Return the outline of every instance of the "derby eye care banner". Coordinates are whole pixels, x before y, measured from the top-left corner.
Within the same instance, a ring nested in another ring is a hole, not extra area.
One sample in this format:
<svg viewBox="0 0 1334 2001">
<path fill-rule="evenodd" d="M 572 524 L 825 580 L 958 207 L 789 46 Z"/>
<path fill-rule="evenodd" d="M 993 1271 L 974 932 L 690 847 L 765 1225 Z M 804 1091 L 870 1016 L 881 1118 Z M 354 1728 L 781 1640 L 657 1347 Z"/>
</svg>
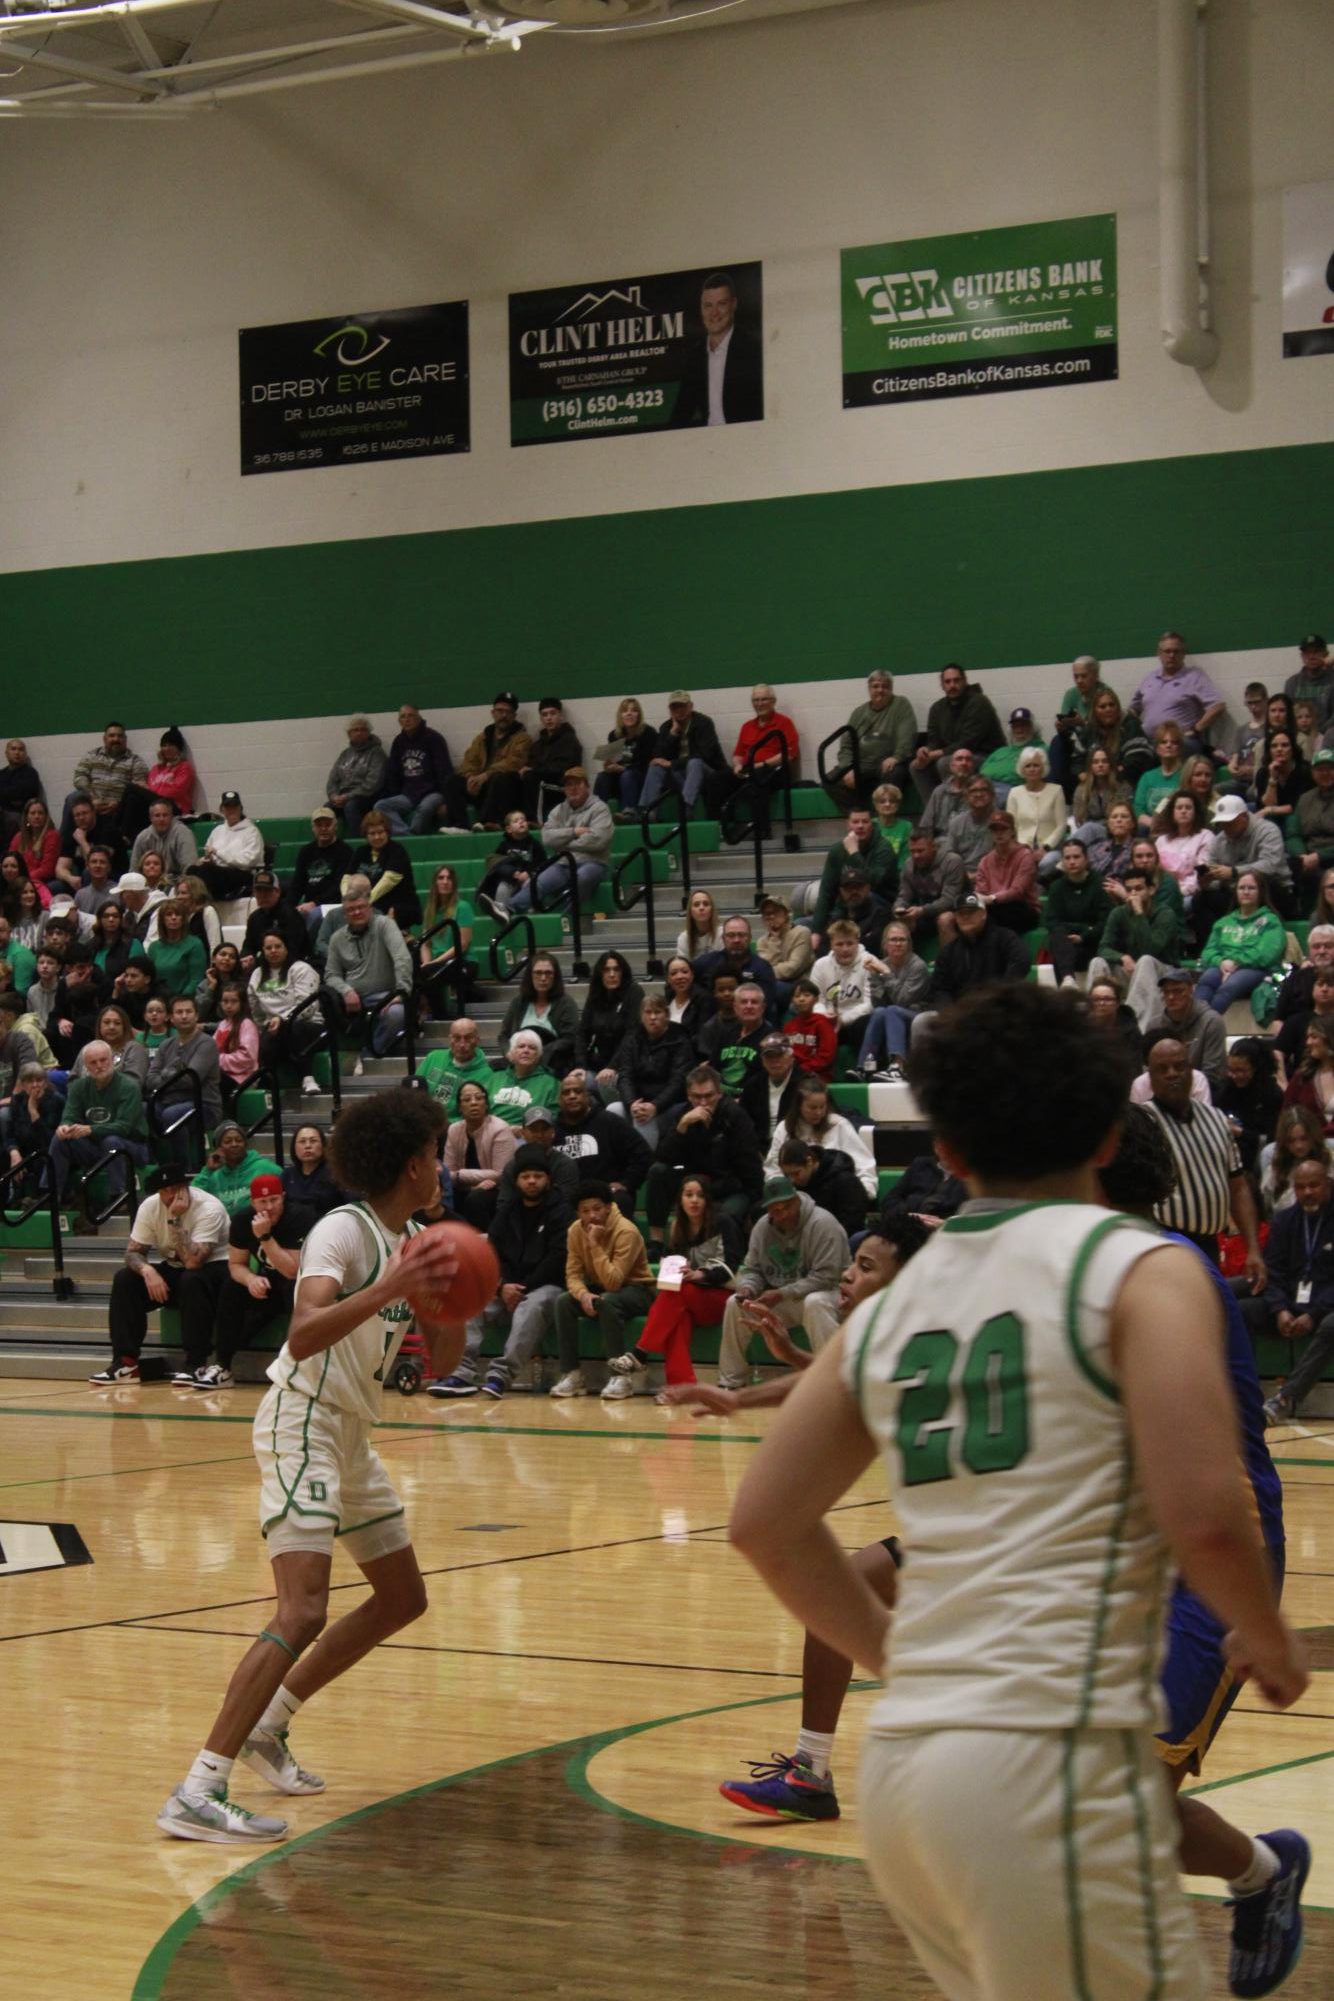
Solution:
<svg viewBox="0 0 1334 2001">
<path fill-rule="evenodd" d="M 241 471 L 245 475 L 465 452 L 470 450 L 468 305 L 458 302 L 242 330 L 239 335 L 240 375 Z"/>
<path fill-rule="evenodd" d="M 514 446 L 608 437 L 664 428 L 700 428 L 758 421 L 763 417 L 761 264 L 746 262 L 512 294 L 509 300 L 511 441 Z"/>
<path fill-rule="evenodd" d="M 897 241 L 842 251 L 843 407 L 855 408 L 1110 380 L 1117 377 L 1116 216 L 1100 215 L 946 236 Z"/>
</svg>

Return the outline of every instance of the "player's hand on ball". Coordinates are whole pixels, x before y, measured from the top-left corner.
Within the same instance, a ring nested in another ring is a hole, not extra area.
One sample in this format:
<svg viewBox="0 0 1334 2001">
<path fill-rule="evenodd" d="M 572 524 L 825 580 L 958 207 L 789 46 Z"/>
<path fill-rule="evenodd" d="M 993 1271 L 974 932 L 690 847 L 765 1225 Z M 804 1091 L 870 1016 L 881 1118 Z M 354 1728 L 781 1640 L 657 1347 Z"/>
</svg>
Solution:
<svg viewBox="0 0 1334 2001">
<path fill-rule="evenodd" d="M 466 1321 L 478 1313 L 495 1297 L 500 1278 L 498 1261 L 489 1240 L 468 1225 L 457 1221 L 438 1223 L 415 1233 L 400 1246 L 388 1268 L 402 1295 L 421 1317 L 436 1323 Z"/>
</svg>

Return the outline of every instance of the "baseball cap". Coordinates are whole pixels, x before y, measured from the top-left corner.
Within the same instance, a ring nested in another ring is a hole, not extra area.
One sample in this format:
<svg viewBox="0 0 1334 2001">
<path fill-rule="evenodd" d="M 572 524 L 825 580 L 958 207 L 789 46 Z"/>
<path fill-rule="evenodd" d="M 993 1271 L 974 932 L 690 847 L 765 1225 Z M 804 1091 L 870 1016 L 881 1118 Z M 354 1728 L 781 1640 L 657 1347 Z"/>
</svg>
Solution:
<svg viewBox="0 0 1334 2001">
<path fill-rule="evenodd" d="M 278 876 L 270 869 L 261 867 L 253 872 L 252 881 L 252 887 L 279 887 Z"/>
<path fill-rule="evenodd" d="M 240 794 L 234 790 L 230 789 L 222 791 L 219 804 L 241 806 L 242 802 Z"/>
<path fill-rule="evenodd" d="M 517 695 L 511 691 L 501 690 L 494 695 L 492 699 L 493 706 L 497 703 L 503 703 L 517 710 L 519 703 Z"/>
<path fill-rule="evenodd" d="M 848 865 L 841 870 L 839 880 L 840 886 L 865 885 L 869 884 L 869 876 L 863 868 L 853 865 Z"/>
<path fill-rule="evenodd" d="M 1220 798 L 1215 805 L 1211 823 L 1215 825 L 1228 823 L 1240 816 L 1247 814 L 1250 810 L 1245 799 L 1239 795 L 1229 794 Z"/>
<path fill-rule="evenodd" d="M 325 805 L 316 808 L 310 816 L 312 825 L 325 820 L 336 821 L 337 816 L 331 807 Z"/>
<path fill-rule="evenodd" d="M 1334 764 L 1334 750 L 1325 748 L 1316 752 L 1311 761 L 1312 767 Z"/>
<path fill-rule="evenodd" d="M 524 1111 L 521 1123 L 522 1129 L 526 1130 L 539 1126 L 554 1126 L 555 1121 L 552 1111 L 546 1106 L 538 1104 L 530 1104 Z"/>
<path fill-rule="evenodd" d="M 667 700 L 668 708 L 681 704 L 690 704 L 693 700 L 689 692 L 679 688 L 670 693 Z"/>
<path fill-rule="evenodd" d="M 121 875 L 116 886 L 117 891 L 145 891 L 147 887 L 146 878 L 140 873 L 136 871 L 130 871 Z"/>
<path fill-rule="evenodd" d="M 1021 706 L 1010 711 L 1009 721 L 1012 725 L 1017 722 L 1030 723 L 1034 720 L 1033 713 L 1029 708 Z"/>
<path fill-rule="evenodd" d="M 767 908 L 778 908 L 790 913 L 791 906 L 788 898 L 783 894 L 769 890 L 763 896 L 760 907 L 762 911 Z"/>
<path fill-rule="evenodd" d="M 587 771 L 582 765 L 576 765 L 567 768 L 563 775 L 563 783 L 587 783 Z"/>
<path fill-rule="evenodd" d="M 1318 650 L 1323 653 L 1327 650 L 1326 638 L 1318 633 L 1312 632 L 1303 637 L 1299 643 L 1299 651 L 1306 651 Z"/>
<path fill-rule="evenodd" d="M 766 1204 L 786 1200 L 796 1195 L 798 1191 L 785 1175 L 775 1175 L 767 1178 L 764 1183 L 762 1200 Z"/>
<path fill-rule="evenodd" d="M 252 1197 L 280 1194 L 283 1192 L 283 1184 L 280 1176 L 273 1173 L 262 1173 L 252 1178 L 250 1185 L 250 1193 Z"/>
<path fill-rule="evenodd" d="M 153 1179 L 153 1188 L 155 1193 L 164 1193 L 173 1188 L 188 1185 L 191 1179 L 189 1172 L 179 1165 L 168 1165 L 161 1168 Z"/>
<path fill-rule="evenodd" d="M 1191 969 L 1171 968 L 1163 971 L 1159 976 L 1157 984 L 1160 988 L 1167 984 L 1178 983 L 1194 986 L 1195 976 Z"/>
<path fill-rule="evenodd" d="M 790 1049 L 790 1044 L 787 1036 L 778 1031 L 774 1031 L 764 1036 L 760 1044 L 760 1055 L 771 1053 L 788 1053 Z"/>
<path fill-rule="evenodd" d="M 986 906 L 984 900 L 976 894 L 970 894 L 961 899 L 958 908 L 965 910 L 985 910 Z"/>
</svg>

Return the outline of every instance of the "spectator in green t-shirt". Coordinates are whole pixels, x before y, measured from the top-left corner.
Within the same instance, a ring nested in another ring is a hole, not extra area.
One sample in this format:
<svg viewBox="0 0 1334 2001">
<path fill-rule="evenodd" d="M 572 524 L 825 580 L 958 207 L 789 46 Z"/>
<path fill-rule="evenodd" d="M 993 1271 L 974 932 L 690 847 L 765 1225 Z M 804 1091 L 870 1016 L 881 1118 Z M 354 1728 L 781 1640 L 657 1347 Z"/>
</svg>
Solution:
<svg viewBox="0 0 1334 2001">
<path fill-rule="evenodd" d="M 146 948 L 153 967 L 156 986 L 168 997 L 193 997 L 207 970 L 207 957 L 203 943 L 189 931 L 189 910 L 185 903 L 172 899 L 163 903 L 158 909 L 158 937 Z"/>
<path fill-rule="evenodd" d="M 449 1049 L 432 1049 L 418 1061 L 416 1077 L 442 1105 L 451 1120 L 456 1116 L 458 1093 L 464 1082 L 477 1082 L 485 1092 L 490 1105 L 493 1088 L 498 1081 L 497 1074 L 479 1048 L 479 1033 L 476 1022 L 467 1017 L 462 1017 L 449 1024 Z"/>
<path fill-rule="evenodd" d="M 1153 741 L 1159 764 L 1144 773 L 1137 782 L 1133 802 L 1139 825 L 1148 830 L 1162 802 L 1180 786 L 1185 751 L 1184 735 L 1178 724 L 1164 721 L 1154 733 Z"/>
</svg>

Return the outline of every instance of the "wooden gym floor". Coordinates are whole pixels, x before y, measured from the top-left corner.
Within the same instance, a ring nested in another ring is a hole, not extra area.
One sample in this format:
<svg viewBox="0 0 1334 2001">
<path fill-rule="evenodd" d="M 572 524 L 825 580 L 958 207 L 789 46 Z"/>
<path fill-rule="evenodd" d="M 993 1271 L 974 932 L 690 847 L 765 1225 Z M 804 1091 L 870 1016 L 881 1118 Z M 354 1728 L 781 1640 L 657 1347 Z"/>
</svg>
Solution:
<svg viewBox="0 0 1334 2001">
<path fill-rule="evenodd" d="M 74 1525 L 92 1564 L 0 1573 L 0 1686 L 3 1690 L 0 1992 L 21 2001 L 410 2000 L 426 1996 L 685 1994 L 908 2001 L 933 1994 L 870 1892 L 859 1860 L 853 1779 L 869 1693 L 852 1694 L 836 1758 L 845 1818 L 830 1828 L 788 1827 L 737 1813 L 717 1796 L 716 1782 L 794 1741 L 801 1639 L 725 1543 L 730 1496 L 765 1421 L 692 1421 L 640 1400 L 612 1405 L 512 1395 L 500 1405 L 387 1401 L 379 1449 L 408 1506 L 432 1601 L 426 1618 L 312 1703 L 297 1725 L 300 1757 L 330 1781 L 323 1796 L 280 1803 L 239 1766 L 238 1797 L 289 1814 L 294 1838 L 254 1854 L 160 1837 L 152 1817 L 200 1744 L 234 1660 L 265 1620 L 268 1592 L 247 1426 L 259 1393 L 245 1388 L 202 1399 L 162 1384 L 99 1392 L 66 1384 L 6 1382 L 0 1390 L 0 1517 Z M 1243 1694 L 1204 1774 L 1215 1806 L 1252 1831 L 1295 1823 L 1314 1839 L 1308 1950 L 1285 1994 L 1306 2001 L 1334 1990 L 1334 1422 L 1275 1434 L 1288 1503 L 1290 1616 L 1309 1633 L 1316 1674 L 1299 1712 L 1276 1717 Z M 889 1529 L 878 1469 L 847 1497 L 837 1521 L 850 1548 Z M 1197 1907 L 1221 1994 L 1226 1922 L 1214 1885 Z M 338 1558 L 338 1593 L 360 1590 L 358 1574 Z"/>
</svg>

